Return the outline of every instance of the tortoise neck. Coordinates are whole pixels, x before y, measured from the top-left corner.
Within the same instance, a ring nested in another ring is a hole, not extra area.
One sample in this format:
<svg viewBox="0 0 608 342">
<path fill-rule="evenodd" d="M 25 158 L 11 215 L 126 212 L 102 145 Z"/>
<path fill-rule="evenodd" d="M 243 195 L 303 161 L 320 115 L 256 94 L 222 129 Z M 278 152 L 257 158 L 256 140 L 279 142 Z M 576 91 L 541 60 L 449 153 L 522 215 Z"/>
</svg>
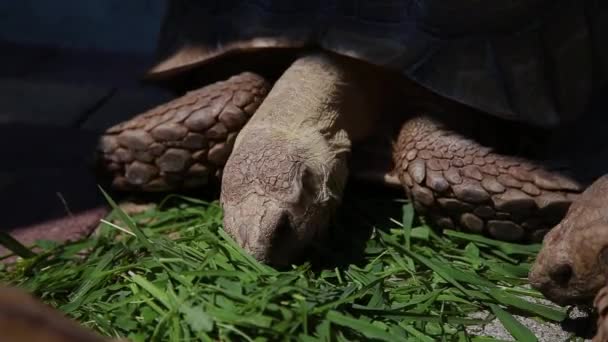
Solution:
<svg viewBox="0 0 608 342">
<path fill-rule="evenodd" d="M 371 133 L 373 124 L 379 113 L 374 110 L 377 104 L 378 86 L 373 86 L 378 83 L 370 75 L 368 65 L 342 57 L 318 53 L 305 56 L 295 61 L 278 80 L 248 125 L 252 127 L 259 126 L 267 126 L 303 138 L 307 135 L 322 135 L 327 141 L 349 149 L 351 141 L 358 140 L 365 137 Z"/>
</svg>

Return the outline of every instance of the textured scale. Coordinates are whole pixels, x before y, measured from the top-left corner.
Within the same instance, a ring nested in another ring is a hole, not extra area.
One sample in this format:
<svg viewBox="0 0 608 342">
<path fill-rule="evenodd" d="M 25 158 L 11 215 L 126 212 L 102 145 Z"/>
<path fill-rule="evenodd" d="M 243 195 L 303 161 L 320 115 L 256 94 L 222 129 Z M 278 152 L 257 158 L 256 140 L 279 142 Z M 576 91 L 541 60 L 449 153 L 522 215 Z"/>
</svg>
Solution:
<svg viewBox="0 0 608 342">
<path fill-rule="evenodd" d="M 169 189 L 198 187 L 206 184 L 209 177 L 218 177 L 231 151 L 238 132 L 253 114 L 266 95 L 270 86 L 262 77 L 252 73 L 243 73 L 222 82 L 218 82 L 188 93 L 168 103 L 161 105 L 130 120 L 110 128 L 102 138 L 99 148 L 103 167 L 113 174 L 113 187 L 125 190 L 164 191 Z"/>
<path fill-rule="evenodd" d="M 399 135 L 394 154 L 395 163 L 400 179 L 418 211 L 423 212 L 443 228 L 460 228 L 472 232 L 485 234 L 501 240 L 514 241 L 528 240 L 539 241 L 545 233 L 563 218 L 575 194 L 581 192 L 581 187 L 574 181 L 542 167 L 515 157 L 499 154 L 480 144 L 444 127 L 439 121 L 428 116 L 418 116 L 406 121 Z"/>
</svg>

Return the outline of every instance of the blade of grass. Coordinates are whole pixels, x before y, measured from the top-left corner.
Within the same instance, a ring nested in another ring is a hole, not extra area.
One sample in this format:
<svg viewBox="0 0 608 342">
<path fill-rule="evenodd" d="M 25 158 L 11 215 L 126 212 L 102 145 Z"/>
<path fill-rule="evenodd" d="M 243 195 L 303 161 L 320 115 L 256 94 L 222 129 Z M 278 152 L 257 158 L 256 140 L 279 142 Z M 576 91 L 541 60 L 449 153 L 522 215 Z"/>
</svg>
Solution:
<svg viewBox="0 0 608 342">
<path fill-rule="evenodd" d="M 444 230 L 444 234 L 448 236 L 483 244 L 499 248 L 502 251 L 508 254 L 513 254 L 536 255 L 540 250 L 541 245 L 537 244 L 529 245 L 521 245 L 490 239 L 480 235 L 469 234 L 461 232 L 450 230 Z"/>
<path fill-rule="evenodd" d="M 113 210 L 118 216 L 128 227 L 136 236 L 141 243 L 151 252 L 155 251 L 154 247 L 142 230 L 137 227 L 136 223 L 122 210 L 108 194 L 104 191 L 102 187 L 99 188 L 107 202 L 109 203 Z"/>
<path fill-rule="evenodd" d="M 518 321 L 510 314 L 499 307 L 498 305 L 490 304 L 489 306 L 492 311 L 501 322 L 505 328 L 517 341 L 526 342 L 538 342 L 538 340 L 534 334 L 526 327 Z"/>
<path fill-rule="evenodd" d="M 527 312 L 533 313 L 550 320 L 558 322 L 563 321 L 567 317 L 567 313 L 565 309 L 558 310 L 547 306 L 530 302 L 510 294 L 507 292 L 496 289 L 489 289 L 488 293 L 498 301 L 498 302 L 508 306 L 514 307 Z"/>
<path fill-rule="evenodd" d="M 395 339 L 389 332 L 371 324 L 354 318 L 349 317 L 338 312 L 333 310 L 328 312 L 326 317 L 331 323 L 350 328 L 355 331 L 360 333 L 366 337 L 386 341 L 395 341 Z"/>
<path fill-rule="evenodd" d="M 25 259 L 31 258 L 36 256 L 37 254 L 32 251 L 15 239 L 10 235 L 4 232 L 0 232 L 0 245 L 2 245 L 12 252 L 16 255 Z"/>
</svg>

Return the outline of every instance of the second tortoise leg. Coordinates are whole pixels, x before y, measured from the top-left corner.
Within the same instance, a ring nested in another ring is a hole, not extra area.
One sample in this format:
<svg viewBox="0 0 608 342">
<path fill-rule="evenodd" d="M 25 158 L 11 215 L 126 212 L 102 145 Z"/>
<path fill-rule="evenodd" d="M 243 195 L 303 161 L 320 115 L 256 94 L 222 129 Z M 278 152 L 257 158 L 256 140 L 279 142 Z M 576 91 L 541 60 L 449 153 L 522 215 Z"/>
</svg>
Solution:
<svg viewBox="0 0 608 342">
<path fill-rule="evenodd" d="M 546 232 L 562 219 L 575 196 L 581 191 L 580 185 L 559 171 L 552 171 L 538 163 L 507 154 L 503 154 L 468 137 L 469 129 L 457 131 L 439 117 L 421 115 L 409 120 L 403 125 L 394 148 L 394 161 L 397 173 L 416 209 L 442 228 L 459 228 L 469 232 L 480 233 L 502 240 L 511 241 L 540 241 Z M 475 119 L 462 118 L 459 126 L 475 126 Z M 482 124 L 482 130 L 492 129 Z"/>
<path fill-rule="evenodd" d="M 221 171 L 231 152 L 236 136 L 240 130 L 257 109 L 268 92 L 270 85 L 264 78 L 256 74 L 246 72 L 222 81 L 214 83 L 193 91 L 108 129 L 102 137 L 99 146 L 99 160 L 103 170 L 111 175 L 113 187 L 120 190 L 161 191 L 187 189 L 206 185 L 209 180 L 221 178 Z"/>
</svg>

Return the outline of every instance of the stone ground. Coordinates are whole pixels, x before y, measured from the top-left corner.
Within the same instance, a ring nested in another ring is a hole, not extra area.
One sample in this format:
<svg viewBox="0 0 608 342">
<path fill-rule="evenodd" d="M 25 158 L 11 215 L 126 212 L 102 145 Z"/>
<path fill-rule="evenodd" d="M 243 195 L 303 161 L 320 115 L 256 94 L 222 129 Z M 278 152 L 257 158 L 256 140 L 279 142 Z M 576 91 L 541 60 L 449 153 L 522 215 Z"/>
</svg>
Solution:
<svg viewBox="0 0 608 342">
<path fill-rule="evenodd" d="M 570 341 L 571 336 L 578 336 L 582 338 L 581 342 L 590 342 L 595 328 L 595 321 L 589 311 L 584 311 L 574 307 L 568 313 L 568 318 L 563 322 L 559 324 L 548 322 L 542 322 L 528 317 L 515 315 L 515 318 L 523 325 L 535 333 L 539 342 Z M 467 329 L 468 332 L 475 335 L 491 336 L 499 340 L 506 341 L 514 341 L 514 339 L 497 318 L 490 323 L 482 326 L 472 326 Z M 478 319 L 483 319 L 489 316 L 490 312 L 479 312 L 470 316 L 471 318 Z M 530 300 L 547 305 L 556 305 L 547 300 L 536 300 L 530 297 Z"/>
<path fill-rule="evenodd" d="M 106 211 L 105 203 L 97 189 L 97 182 L 91 168 L 92 156 L 99 133 L 108 127 L 167 100 L 172 95 L 153 86 L 141 84 L 138 79 L 152 62 L 151 57 L 146 55 L 111 53 L 25 45 L 0 41 L 0 116 L 0 226 L 0 230 L 8 232 L 27 245 L 38 238 L 51 239 L 76 238 L 89 233 Z M 546 341 L 564 340 L 569 334 L 558 325 L 538 324 L 534 321 L 521 319 Z M 491 324 L 477 329 L 502 339 L 508 336 L 500 324 Z M 571 323 L 586 331 L 585 326 L 578 323 Z M 601 126 L 594 129 L 605 132 L 605 127 Z"/>
</svg>

